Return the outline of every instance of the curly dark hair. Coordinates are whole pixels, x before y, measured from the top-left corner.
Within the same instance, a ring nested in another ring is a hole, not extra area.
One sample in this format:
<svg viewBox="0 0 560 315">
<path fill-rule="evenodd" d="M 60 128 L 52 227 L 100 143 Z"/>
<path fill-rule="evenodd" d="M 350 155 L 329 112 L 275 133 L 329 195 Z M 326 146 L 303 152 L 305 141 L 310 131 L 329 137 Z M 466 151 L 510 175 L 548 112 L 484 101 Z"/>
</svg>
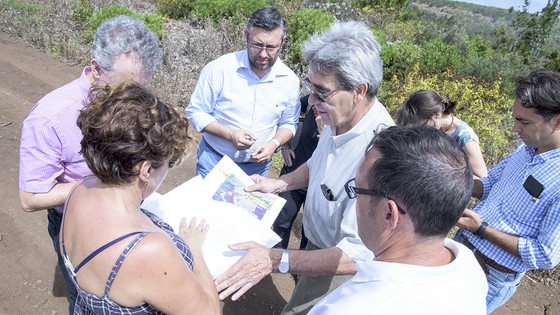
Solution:
<svg viewBox="0 0 560 315">
<path fill-rule="evenodd" d="M 151 161 L 154 168 L 159 168 L 165 163 L 169 163 L 170 168 L 181 161 L 193 141 L 188 132 L 188 122 L 183 113 L 173 106 L 163 102 L 148 89 L 133 81 L 121 83 L 113 86 L 95 87 L 90 90 L 89 99 L 89 105 L 84 108 L 78 118 L 77 123 L 83 134 L 80 151 L 93 174 L 106 184 L 115 184 L 130 183 L 138 173 L 134 168 L 137 163 L 143 161 Z"/>
<path fill-rule="evenodd" d="M 408 99 L 402 104 L 397 114 L 397 119 L 396 124 L 400 126 L 413 125 L 420 124 L 432 118 L 432 116 L 440 112 L 446 115 L 453 114 L 456 107 L 457 103 L 446 97 L 441 96 L 435 92 L 430 90 L 418 90 L 410 95 Z"/>
</svg>

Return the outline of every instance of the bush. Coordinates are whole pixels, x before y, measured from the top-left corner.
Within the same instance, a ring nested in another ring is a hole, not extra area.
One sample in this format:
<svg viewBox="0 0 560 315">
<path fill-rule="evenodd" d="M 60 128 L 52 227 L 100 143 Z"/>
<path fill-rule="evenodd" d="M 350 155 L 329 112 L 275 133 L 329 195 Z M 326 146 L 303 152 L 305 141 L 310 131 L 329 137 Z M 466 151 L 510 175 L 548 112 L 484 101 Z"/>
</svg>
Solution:
<svg viewBox="0 0 560 315">
<path fill-rule="evenodd" d="M 384 79 L 391 79 L 393 76 L 404 77 L 413 66 L 419 63 L 422 52 L 420 47 L 409 41 L 399 41 L 382 45 L 381 57 L 382 57 L 384 67 L 383 74 Z"/>
<path fill-rule="evenodd" d="M 463 59 L 459 50 L 457 47 L 445 43 L 440 39 L 433 39 L 426 43 L 423 49 L 421 60 L 422 68 L 437 73 L 445 72 L 448 69 L 458 69 L 461 64 Z"/>
<path fill-rule="evenodd" d="M 478 135 L 480 139 L 480 145 L 487 164 L 493 166 L 503 159 L 517 144 L 511 133 L 512 118 L 510 114 L 513 97 L 501 90 L 501 79 L 488 83 L 482 83 L 471 77 L 467 77 L 458 79 L 456 74 L 450 70 L 435 74 L 429 74 L 421 71 L 417 65 L 403 80 L 395 76 L 389 81 L 385 81 L 380 97 L 387 108 L 395 118 L 399 107 L 408 97 L 412 92 L 422 89 L 430 89 L 457 102 L 456 115 L 470 125 Z"/>
<path fill-rule="evenodd" d="M 127 7 L 120 5 L 111 5 L 104 7 L 94 13 L 90 18 L 88 24 L 88 28 L 86 32 L 85 38 L 88 42 L 92 41 L 97 27 L 105 21 L 109 19 L 120 15 L 124 15 L 133 17 L 143 21 L 147 28 L 149 29 L 161 38 L 166 37 L 167 33 L 163 27 L 164 20 L 160 15 L 151 13 L 141 14 L 133 11 Z"/>
<path fill-rule="evenodd" d="M 195 0 L 156 0 L 156 11 L 163 16 L 174 19 L 178 19 L 186 17 L 190 14 L 193 8 L 193 4 Z"/>
<path fill-rule="evenodd" d="M 93 7 L 89 2 L 88 0 L 81 0 L 75 4 L 72 11 L 72 19 L 76 22 L 81 25 L 86 24 L 87 22 L 91 17 L 93 13 Z"/>
<path fill-rule="evenodd" d="M 308 38 L 312 34 L 326 30 L 333 23 L 335 19 L 333 15 L 325 11 L 317 9 L 302 9 L 291 16 L 288 22 L 288 38 L 290 41 L 290 47 L 286 57 L 287 64 L 297 73 L 303 73 L 303 53 L 302 48 L 304 43 Z"/>
<path fill-rule="evenodd" d="M 218 28 L 222 19 L 227 18 L 233 18 L 240 23 L 245 22 L 248 17 L 257 9 L 269 6 L 269 3 L 265 0 L 195 0 L 193 7 L 193 11 L 198 17 L 210 19 L 214 26 L 214 27 Z"/>
</svg>

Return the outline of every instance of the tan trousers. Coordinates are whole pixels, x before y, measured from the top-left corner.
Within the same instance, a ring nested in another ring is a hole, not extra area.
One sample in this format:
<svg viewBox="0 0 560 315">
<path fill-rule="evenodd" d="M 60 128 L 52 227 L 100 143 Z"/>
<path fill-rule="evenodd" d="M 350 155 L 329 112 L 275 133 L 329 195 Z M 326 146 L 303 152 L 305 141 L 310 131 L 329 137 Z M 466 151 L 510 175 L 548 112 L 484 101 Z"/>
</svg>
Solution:
<svg viewBox="0 0 560 315">
<path fill-rule="evenodd" d="M 334 275 L 332 276 L 299 276 L 298 281 L 292 293 L 292 295 L 288 303 L 282 311 L 281 315 L 307 314 L 315 304 L 316 304 L 323 298 L 342 284 L 354 276 L 352 275 Z M 312 250 L 319 249 L 318 247 L 309 242 L 305 250 Z"/>
</svg>

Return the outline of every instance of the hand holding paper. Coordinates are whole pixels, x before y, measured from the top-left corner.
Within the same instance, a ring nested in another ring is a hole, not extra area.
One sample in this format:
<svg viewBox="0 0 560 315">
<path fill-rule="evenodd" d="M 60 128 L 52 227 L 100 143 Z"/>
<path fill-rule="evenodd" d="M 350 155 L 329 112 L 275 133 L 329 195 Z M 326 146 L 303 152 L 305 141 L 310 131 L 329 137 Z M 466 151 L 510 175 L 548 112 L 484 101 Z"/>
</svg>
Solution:
<svg viewBox="0 0 560 315">
<path fill-rule="evenodd" d="M 231 244 L 253 241 L 264 249 L 269 249 L 281 240 L 270 228 L 286 200 L 270 194 L 244 192 L 244 186 L 255 184 L 239 167 L 225 156 L 205 179 L 198 176 L 186 182 L 164 195 L 155 193 L 148 197 L 141 207 L 157 215 L 170 225 L 176 231 L 181 231 L 181 219 L 185 224 L 193 218 L 204 219 L 209 228 L 202 246 L 203 256 L 214 279 L 230 267 L 246 253 L 244 251 L 228 247 Z M 191 241 L 198 242 L 194 239 L 186 242 L 191 246 Z M 202 221 L 197 227 L 201 227 Z"/>
<path fill-rule="evenodd" d="M 284 181 L 277 179 L 273 179 L 256 174 L 251 176 L 251 178 L 256 184 L 245 187 L 245 191 L 250 192 L 258 191 L 268 193 L 277 193 L 285 191 L 287 185 Z"/>
<path fill-rule="evenodd" d="M 207 233 L 209 229 L 209 225 L 207 224 L 205 219 L 202 219 L 198 225 L 196 217 L 193 217 L 187 226 L 186 220 L 187 219 L 183 217 L 180 222 L 179 230 L 179 234 L 187 243 L 191 249 L 195 248 L 202 249 Z"/>
</svg>

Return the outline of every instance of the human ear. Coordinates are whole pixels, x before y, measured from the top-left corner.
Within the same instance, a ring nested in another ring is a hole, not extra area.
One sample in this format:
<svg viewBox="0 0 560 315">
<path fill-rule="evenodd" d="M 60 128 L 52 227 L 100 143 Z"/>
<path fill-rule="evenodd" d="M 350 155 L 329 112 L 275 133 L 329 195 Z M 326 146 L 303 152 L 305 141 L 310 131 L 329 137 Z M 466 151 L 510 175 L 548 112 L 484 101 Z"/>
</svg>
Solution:
<svg viewBox="0 0 560 315">
<path fill-rule="evenodd" d="M 151 170 L 152 172 L 152 163 L 153 162 L 144 160 L 138 163 L 140 169 L 139 172 L 139 177 L 140 181 L 145 182 L 147 182 L 150 176 Z"/>
<path fill-rule="evenodd" d="M 388 229 L 392 230 L 396 229 L 397 226 L 399 222 L 399 211 L 396 202 L 388 198 L 385 204 L 386 208 L 386 215 L 385 219 L 386 221 L 386 225 Z"/>
<path fill-rule="evenodd" d="M 551 119 L 552 122 L 552 126 L 554 130 L 560 130 L 560 115 L 557 115 Z"/>
<path fill-rule="evenodd" d="M 362 83 L 354 88 L 355 92 L 354 97 L 354 101 L 357 103 L 361 102 L 366 96 L 368 87 L 368 84 L 366 83 Z"/>
<path fill-rule="evenodd" d="M 92 59 L 90 62 L 90 66 L 92 71 L 92 75 L 95 82 L 99 81 L 101 77 L 103 71 L 98 63 L 95 59 Z"/>
</svg>

